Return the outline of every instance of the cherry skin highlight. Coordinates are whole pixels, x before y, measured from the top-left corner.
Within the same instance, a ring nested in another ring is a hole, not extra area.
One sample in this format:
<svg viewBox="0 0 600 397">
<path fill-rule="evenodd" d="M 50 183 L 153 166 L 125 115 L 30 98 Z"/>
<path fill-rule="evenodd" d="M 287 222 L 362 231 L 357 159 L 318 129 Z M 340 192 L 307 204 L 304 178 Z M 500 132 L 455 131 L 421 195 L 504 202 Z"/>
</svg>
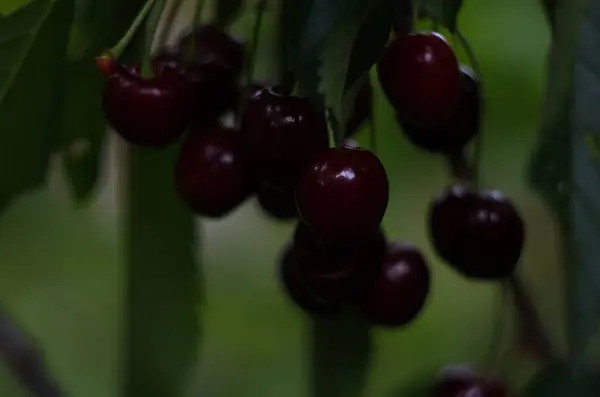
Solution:
<svg viewBox="0 0 600 397">
<path fill-rule="evenodd" d="M 522 252 L 525 236 L 524 222 L 513 204 L 499 191 L 484 191 L 478 192 L 462 185 L 454 185 L 442 192 L 432 203 L 429 214 L 429 227 L 430 237 L 439 256 L 460 273 L 470 278 L 494 280 L 501 279 L 509 276 L 514 272 Z"/>
<path fill-rule="evenodd" d="M 358 307 L 371 324 L 379 326 L 390 327 L 404 326 L 414 320 L 423 309 L 430 289 L 431 278 L 428 266 L 421 252 L 413 245 L 403 243 L 389 242 L 377 275 L 370 287 L 361 299 Z"/>
<path fill-rule="evenodd" d="M 175 170 L 175 184 L 178 192 L 193 212 L 207 217 L 216 218 L 222 217 L 232 211 L 250 195 L 254 185 L 252 180 L 247 173 L 241 154 L 241 143 L 237 131 L 223 127 L 216 127 L 199 134 L 190 134 L 187 139 L 183 142 Z"/>
<path fill-rule="evenodd" d="M 345 146 L 341 148 L 331 148 L 321 152 L 309 163 L 300 177 L 296 186 L 296 200 L 300 217 L 314 232 L 331 239 L 363 234 L 376 231 L 379 227 L 387 208 L 389 197 L 389 184 L 387 174 L 384 167 L 376 155 L 369 151 Z"/>
<path fill-rule="evenodd" d="M 186 128 L 189 116 L 188 108 L 186 104 L 186 88 L 185 81 L 179 73 L 164 72 L 158 73 L 152 78 L 141 77 L 137 67 L 131 67 L 127 65 L 117 65 L 106 83 L 103 95 L 103 106 L 107 120 L 117 133 L 130 143 L 140 146 L 157 148 L 164 147 L 174 142 L 182 135 Z"/>
<path fill-rule="evenodd" d="M 448 121 L 451 117 L 459 99 L 460 89 L 460 79 L 459 64 L 452 48 L 443 36 L 437 33 L 413 33 L 396 37 L 386 48 L 377 65 L 378 75 L 382 88 L 387 98 L 404 120 L 408 121 L 412 124 L 422 126 L 434 126 Z"/>
</svg>

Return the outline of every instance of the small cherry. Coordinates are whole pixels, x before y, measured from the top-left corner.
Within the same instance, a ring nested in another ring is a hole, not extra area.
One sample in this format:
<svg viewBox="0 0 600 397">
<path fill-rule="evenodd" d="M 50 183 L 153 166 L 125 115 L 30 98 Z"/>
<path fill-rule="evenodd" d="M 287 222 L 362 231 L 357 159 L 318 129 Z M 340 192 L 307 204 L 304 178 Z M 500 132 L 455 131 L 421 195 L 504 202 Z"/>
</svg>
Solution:
<svg viewBox="0 0 600 397">
<path fill-rule="evenodd" d="M 344 146 L 340 148 L 332 148 L 321 151 L 305 168 L 296 185 L 296 201 L 301 219 L 315 232 L 326 238 L 342 238 L 376 231 L 379 227 L 387 208 L 389 197 L 389 181 L 384 167 L 376 155 L 369 151 L 354 147 Z"/>
<path fill-rule="evenodd" d="M 210 130 L 200 133 L 193 133 L 183 142 L 175 170 L 175 184 L 178 192 L 182 198 L 195 213 L 208 217 L 217 218 L 224 216 L 233 210 L 251 194 L 254 185 L 246 170 L 241 154 L 241 143 L 237 131 L 219 126 L 213 126 Z"/>
<path fill-rule="evenodd" d="M 164 147 L 176 141 L 185 131 L 189 117 L 188 107 L 186 105 L 187 94 L 185 80 L 181 74 L 168 71 L 162 71 L 149 78 L 141 76 L 137 67 L 116 64 L 107 82 L 103 94 L 103 105 L 106 117 L 110 125 L 127 141 L 136 145 L 148 147 Z"/>
<path fill-rule="evenodd" d="M 314 155 L 320 151 L 327 148 L 329 144 L 325 116 L 314 111 L 308 99 L 292 96 L 275 89 L 265 89 L 258 92 L 248 101 L 242 120 L 241 132 L 244 139 L 244 147 L 247 159 L 256 172 L 257 179 L 269 184 L 281 186 L 293 186 L 299 174 Z"/>
<path fill-rule="evenodd" d="M 460 87 L 460 80 L 459 63 L 452 48 L 445 38 L 438 33 L 412 33 L 410 34 L 397 36 L 386 48 L 377 65 L 378 75 L 382 88 L 390 102 L 404 119 L 415 125 L 426 126 L 438 125 L 449 120 L 459 99 Z"/>
<path fill-rule="evenodd" d="M 100 71 L 105 77 L 109 77 L 116 71 L 116 67 L 117 61 L 112 55 L 108 54 L 103 54 L 95 59 L 97 67 Z"/>
<path fill-rule="evenodd" d="M 257 201 L 262 210 L 271 217 L 278 220 L 291 220 L 297 218 L 297 211 L 294 192 L 293 188 L 276 186 L 261 184 L 257 190 Z"/>
<path fill-rule="evenodd" d="M 443 191 L 432 203 L 429 214 L 429 231 L 432 242 L 439 256 L 460 273 L 470 278 L 495 280 L 510 276 L 514 271 L 522 252 L 525 236 L 524 222 L 513 204 L 500 191 L 476 191 L 466 186 L 457 184 Z"/>
<path fill-rule="evenodd" d="M 456 370 L 445 371 L 437 382 L 433 385 L 430 395 L 432 397 L 508 397 L 512 396 L 506 384 L 500 379 L 488 377 L 483 377 L 478 374 L 471 368 L 463 368 L 462 365 Z"/>
<path fill-rule="evenodd" d="M 478 134 L 480 126 L 480 98 L 481 94 L 479 81 L 471 69 L 463 65 L 461 68 L 461 79 L 460 96 L 458 104 L 453 113 L 452 117 L 448 121 L 437 126 L 429 127 L 423 127 L 403 120 L 401 115 L 397 115 L 397 119 L 405 135 L 414 144 L 428 151 L 438 153 L 455 153 L 463 148 L 474 136 Z"/>
<path fill-rule="evenodd" d="M 351 137 L 356 134 L 362 125 L 368 120 L 372 118 L 373 95 L 371 83 L 368 79 L 361 87 L 355 98 L 350 117 L 348 120 L 346 130 L 347 132 L 346 137 Z"/>
<path fill-rule="evenodd" d="M 285 293 L 292 301 L 299 308 L 310 315 L 317 316 L 329 315 L 337 313 L 340 307 L 337 304 L 329 302 L 317 296 L 307 288 L 306 281 L 298 270 L 296 263 L 295 251 L 292 244 L 288 244 L 283 249 L 278 262 L 278 267 L 279 279 Z"/>
<path fill-rule="evenodd" d="M 413 245 L 403 243 L 389 242 L 382 263 L 373 282 L 361 298 L 358 306 L 366 318 L 374 325 L 389 327 L 396 327 L 406 325 L 415 319 L 424 307 L 430 288 L 430 272 L 427 264 L 421 252 Z"/>
</svg>

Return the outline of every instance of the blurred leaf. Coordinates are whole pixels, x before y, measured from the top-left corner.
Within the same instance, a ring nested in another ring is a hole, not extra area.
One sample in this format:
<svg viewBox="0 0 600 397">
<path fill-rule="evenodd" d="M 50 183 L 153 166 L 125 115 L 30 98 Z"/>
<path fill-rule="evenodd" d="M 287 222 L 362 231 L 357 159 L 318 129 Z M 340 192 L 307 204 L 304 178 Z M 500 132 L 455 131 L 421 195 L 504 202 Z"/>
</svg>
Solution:
<svg viewBox="0 0 600 397">
<path fill-rule="evenodd" d="M 244 8 L 245 0 L 220 0 L 216 2 L 215 19 L 215 23 L 220 26 L 225 27 L 229 26 L 233 22 L 237 19 Z"/>
<path fill-rule="evenodd" d="M 558 0 L 541 0 L 540 2 L 545 13 L 547 19 L 549 23 L 552 30 L 554 29 L 555 21 L 555 13 L 556 5 Z"/>
<path fill-rule="evenodd" d="M 197 243 L 193 217 L 180 201 L 175 190 L 172 173 L 178 149 L 152 150 L 132 147 L 129 152 L 129 198 L 127 206 L 127 251 L 128 261 L 126 291 L 126 338 L 123 346 L 125 358 L 123 395 L 129 397 L 150 397 L 179 396 L 186 380 L 197 359 L 200 332 L 198 324 L 197 311 L 199 300 L 199 270 L 195 248 Z"/>
<path fill-rule="evenodd" d="M 0 15 L 0 128 L 2 135 L 2 141 L 0 145 L 0 201 L 8 202 L 11 198 L 32 189 L 42 186 L 45 181 L 51 154 L 59 128 L 63 101 L 67 38 L 72 20 L 74 4 L 73 0 L 35 0 L 7 15 Z"/>
<path fill-rule="evenodd" d="M 589 371 L 586 371 L 578 376 L 572 375 L 569 366 L 563 362 L 554 362 L 541 369 L 531 379 L 521 394 L 521 397 L 565 397 L 569 396 L 578 397 L 597 397 L 599 383 L 598 376 Z"/>
<path fill-rule="evenodd" d="M 441 22 L 452 34 L 457 30 L 457 17 L 462 5 L 462 0 L 422 0 L 421 6 L 425 13 Z"/>
<path fill-rule="evenodd" d="M 348 118 L 346 109 L 349 109 L 360 86 L 353 90 L 348 90 L 345 88 L 354 86 L 358 79 L 364 76 L 377 59 L 372 55 L 379 52 L 377 48 L 369 53 L 354 45 L 358 34 L 365 22 L 374 14 L 382 15 L 373 11 L 383 4 L 388 4 L 380 1 L 374 1 L 363 4 L 359 1 L 348 1 L 344 10 L 339 11 L 343 14 L 338 17 L 337 26 L 328 33 L 320 60 L 321 65 L 320 72 L 321 83 L 320 88 L 324 98 L 325 106 L 330 109 L 333 120 L 334 131 L 339 139 L 344 136 L 345 128 L 345 122 Z M 390 25 L 380 21 L 379 23 L 386 26 L 389 35 Z M 354 50 L 356 53 L 355 57 L 351 57 Z M 352 75 L 348 76 L 351 67 Z M 351 91 L 353 95 L 346 95 Z M 378 49 L 382 50 L 384 44 Z M 352 59 L 355 63 L 351 64 Z"/>
<path fill-rule="evenodd" d="M 311 366 L 310 370 L 311 378 L 310 388 L 312 397 L 357 397 L 361 396 L 367 382 L 371 360 L 372 346 L 369 327 L 358 318 L 351 313 L 345 313 L 337 317 L 312 320 L 311 329 Z"/>
<path fill-rule="evenodd" d="M 412 0 L 388 0 L 391 4 L 393 8 L 393 12 L 392 19 L 393 27 L 396 34 L 406 34 L 412 31 L 413 19 L 413 4 Z"/>
</svg>

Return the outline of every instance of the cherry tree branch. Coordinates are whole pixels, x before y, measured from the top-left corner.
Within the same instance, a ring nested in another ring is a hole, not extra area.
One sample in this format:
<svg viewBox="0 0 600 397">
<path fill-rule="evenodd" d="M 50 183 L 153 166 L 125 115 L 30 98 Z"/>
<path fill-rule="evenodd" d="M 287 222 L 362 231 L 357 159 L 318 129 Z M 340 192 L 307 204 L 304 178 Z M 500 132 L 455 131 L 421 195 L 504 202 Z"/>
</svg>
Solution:
<svg viewBox="0 0 600 397">
<path fill-rule="evenodd" d="M 0 307 L 0 360 L 4 361 L 12 375 L 16 377 L 23 387 L 28 390 L 32 397 L 64 397 L 65 395 L 59 388 L 57 381 L 53 378 L 46 368 L 41 350 L 34 344 L 31 336 L 27 335 L 22 329 L 18 327 L 14 320 L 4 308 Z"/>
</svg>

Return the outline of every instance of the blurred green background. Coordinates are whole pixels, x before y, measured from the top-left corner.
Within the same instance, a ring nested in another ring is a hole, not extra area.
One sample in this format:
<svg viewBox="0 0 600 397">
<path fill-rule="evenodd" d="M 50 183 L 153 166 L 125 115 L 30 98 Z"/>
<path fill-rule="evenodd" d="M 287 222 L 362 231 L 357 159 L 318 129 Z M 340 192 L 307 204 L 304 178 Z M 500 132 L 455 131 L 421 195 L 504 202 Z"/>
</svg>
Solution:
<svg viewBox="0 0 600 397">
<path fill-rule="evenodd" d="M 124 262 L 122 238 L 117 140 L 112 136 L 107 143 L 105 172 L 100 193 L 91 208 L 74 209 L 59 168 L 55 167 L 47 190 L 24 197 L 0 218 L 0 300 L 42 342 L 47 361 L 73 397 L 102 397 L 117 396 L 119 336 Z M 307 359 L 305 342 L 306 318 L 283 297 L 275 276 L 275 259 L 292 232 L 293 224 L 274 223 L 266 219 L 251 200 L 226 219 L 219 221 L 198 221 L 202 236 L 202 260 L 205 276 L 205 303 L 200 309 L 204 331 L 200 365 L 190 376 L 189 395 L 208 397 L 269 396 L 301 397 L 306 393 Z M 465 0 L 459 26 L 470 41 L 481 65 L 486 95 L 484 175 L 488 185 L 503 190 L 513 197 L 527 221 L 527 249 L 521 268 L 555 340 L 561 345 L 561 286 L 557 263 L 558 240 L 552 218 L 536 197 L 529 190 L 523 178 L 529 152 L 534 144 L 543 90 L 549 33 L 537 0 Z M 441 159 L 418 151 L 404 140 L 393 119 L 391 109 L 378 92 L 375 105 L 379 152 L 391 178 L 391 198 L 384 225 L 391 238 L 412 241 L 425 251 L 431 263 L 435 283 L 426 310 L 418 320 L 404 329 L 375 332 L 377 351 L 366 396 L 402 396 L 397 392 L 409 381 L 434 375 L 442 365 L 452 362 L 484 363 L 500 307 L 501 295 L 496 285 L 467 282 L 436 259 L 426 238 L 425 215 L 429 199 L 450 181 Z M 256 71 L 257 79 L 267 79 L 274 70 L 271 57 L 274 45 L 273 15 L 266 15 Z M 526 362 L 517 365 L 510 356 L 500 369 L 517 384 L 534 368 Z M 0 396 L 25 396 L 6 373 L 0 377 Z M 510 342 L 510 309 L 504 308 L 504 343 Z M 233 28 L 238 33 L 247 32 L 252 16 L 243 16 Z M 20 1 L 0 1 L 4 12 Z M 363 128 L 361 139 L 365 140 L 368 127 Z"/>
</svg>

